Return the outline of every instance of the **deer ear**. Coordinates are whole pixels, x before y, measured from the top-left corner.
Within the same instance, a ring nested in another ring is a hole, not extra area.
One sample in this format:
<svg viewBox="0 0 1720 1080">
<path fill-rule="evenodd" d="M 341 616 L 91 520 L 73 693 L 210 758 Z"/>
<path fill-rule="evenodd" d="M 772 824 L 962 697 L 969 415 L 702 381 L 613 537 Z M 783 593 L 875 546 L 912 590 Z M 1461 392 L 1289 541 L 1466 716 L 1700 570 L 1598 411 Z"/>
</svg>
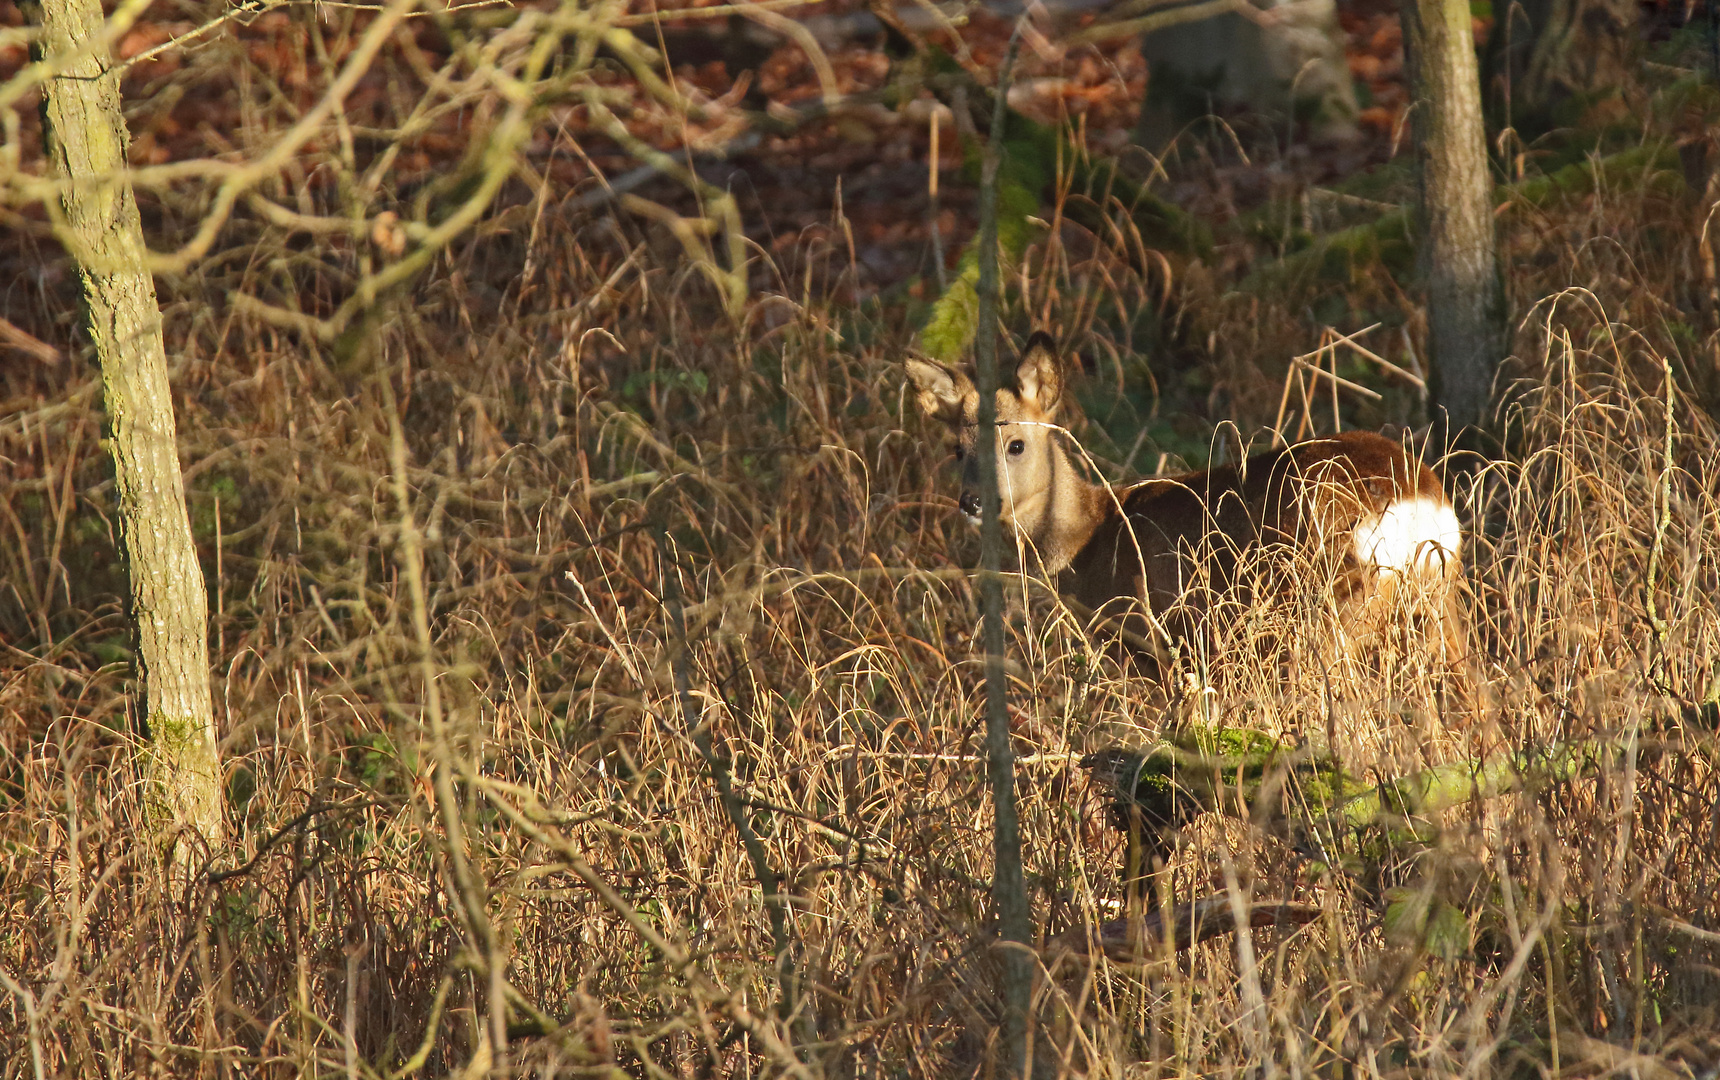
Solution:
<svg viewBox="0 0 1720 1080">
<path fill-rule="evenodd" d="M 1022 353 L 1016 372 L 1018 394 L 1022 401 L 1048 415 L 1054 412 L 1060 401 L 1064 386 L 1064 369 L 1053 338 L 1043 330 L 1032 335 Z"/>
<path fill-rule="evenodd" d="M 969 398 L 978 396 L 971 380 L 963 373 L 940 364 L 916 359 L 908 359 L 905 363 L 908 375 L 918 391 L 918 402 L 922 410 L 929 418 L 954 426 L 962 423 Z"/>
</svg>

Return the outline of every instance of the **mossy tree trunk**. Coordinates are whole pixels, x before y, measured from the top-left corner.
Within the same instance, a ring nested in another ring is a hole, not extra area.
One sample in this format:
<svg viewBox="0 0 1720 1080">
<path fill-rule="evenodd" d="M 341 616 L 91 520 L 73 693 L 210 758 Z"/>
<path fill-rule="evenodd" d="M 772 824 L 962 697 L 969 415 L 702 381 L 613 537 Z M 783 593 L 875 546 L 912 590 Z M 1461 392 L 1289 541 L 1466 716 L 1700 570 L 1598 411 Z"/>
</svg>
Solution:
<svg viewBox="0 0 1720 1080">
<path fill-rule="evenodd" d="M 146 726 L 150 804 L 155 823 L 169 841 L 187 828 L 209 846 L 218 843 L 222 830 L 221 797 L 207 651 L 207 597 L 187 514 L 158 303 L 133 191 L 125 173 L 128 140 L 117 73 L 112 72 L 101 0 L 36 0 L 25 10 L 40 30 L 31 47 L 35 58 L 51 65 L 52 74 L 43 84 L 42 118 L 49 175 L 60 188 L 48 209 L 57 234 L 77 265 L 86 307 L 86 327 L 101 368 L 108 440 L 115 468 L 120 537 L 135 633 L 140 716 Z M 180 860 L 192 857 L 187 844 L 176 845 Z"/>
<path fill-rule="evenodd" d="M 1002 164 L 1009 87 L 1023 26 L 1018 23 L 999 75 L 981 173 L 974 352 L 979 398 L 976 450 L 982 503 L 980 596 L 985 657 L 987 773 L 994 807 L 994 861 L 993 902 L 1002 943 L 1000 995 L 1002 1008 L 1000 1077 L 1019 1080 L 1035 1072 L 1027 1057 L 1034 970 L 1030 950 L 1034 940 L 1031 910 L 1022 863 L 1020 827 L 1015 788 L 1015 763 L 1008 712 L 1003 599 L 1001 572 L 1003 543 L 996 452 L 996 388 L 1000 385 L 997 354 L 999 291 L 999 174 Z"/>
<path fill-rule="evenodd" d="M 1491 198 L 1494 185 L 1487 155 L 1477 59 L 1468 0 L 1401 0 L 1400 8 L 1412 91 L 1411 117 L 1418 150 L 1423 265 L 1427 282 L 1428 346 L 1435 404 L 1443 407 L 1453 435 L 1468 427 L 1486 428 L 1491 417 L 1493 381 L 1504 349 L 1504 307 Z"/>
</svg>

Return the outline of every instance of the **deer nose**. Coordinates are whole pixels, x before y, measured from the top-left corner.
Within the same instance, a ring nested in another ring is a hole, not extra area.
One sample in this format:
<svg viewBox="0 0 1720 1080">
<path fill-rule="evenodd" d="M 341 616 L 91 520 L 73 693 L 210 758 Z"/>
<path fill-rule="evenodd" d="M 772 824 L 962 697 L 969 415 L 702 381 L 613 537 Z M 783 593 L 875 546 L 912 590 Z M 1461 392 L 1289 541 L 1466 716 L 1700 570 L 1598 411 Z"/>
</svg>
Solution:
<svg viewBox="0 0 1720 1080">
<path fill-rule="evenodd" d="M 963 492 L 958 499 L 958 508 L 967 516 L 977 518 L 981 513 L 981 501 L 978 493 L 968 492 Z"/>
</svg>

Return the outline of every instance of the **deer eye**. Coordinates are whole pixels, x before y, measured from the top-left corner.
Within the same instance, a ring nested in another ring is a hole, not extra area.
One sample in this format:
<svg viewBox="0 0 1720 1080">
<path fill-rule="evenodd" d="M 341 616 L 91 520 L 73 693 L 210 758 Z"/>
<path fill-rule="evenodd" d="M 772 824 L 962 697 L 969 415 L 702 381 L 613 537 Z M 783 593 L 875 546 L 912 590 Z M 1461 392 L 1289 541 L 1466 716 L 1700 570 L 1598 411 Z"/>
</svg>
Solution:
<svg viewBox="0 0 1720 1080">
<path fill-rule="evenodd" d="M 1019 438 L 1011 441 L 1008 445 L 1007 451 L 1010 456 L 1019 456 L 1025 451 L 1025 442 Z"/>
</svg>

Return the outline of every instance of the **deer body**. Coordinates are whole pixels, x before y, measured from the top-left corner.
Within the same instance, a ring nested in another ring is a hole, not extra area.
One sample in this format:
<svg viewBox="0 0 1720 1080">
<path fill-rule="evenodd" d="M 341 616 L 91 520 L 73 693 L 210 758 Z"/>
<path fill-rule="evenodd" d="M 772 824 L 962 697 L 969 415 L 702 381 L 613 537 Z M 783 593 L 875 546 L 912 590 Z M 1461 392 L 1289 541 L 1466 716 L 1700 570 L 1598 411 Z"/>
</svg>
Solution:
<svg viewBox="0 0 1720 1080">
<path fill-rule="evenodd" d="M 1059 580 L 1059 592 L 1091 609 L 1123 618 L 1124 626 L 1163 646 L 1191 634 L 1216 597 L 1255 593 L 1263 579 L 1286 591 L 1313 579 L 1328 589 L 1339 634 L 1385 628 L 1378 625 L 1394 608 L 1388 601 L 1407 583 L 1420 607 L 1445 622 L 1460 562 L 1461 532 L 1457 517 L 1435 474 L 1398 444 L 1374 433 L 1347 432 L 1251 456 L 1240 464 L 1115 486 L 1089 482 L 1074 452 L 1073 440 L 1055 421 L 1062 403 L 1063 369 L 1047 335 L 1035 334 L 1021 358 L 1012 384 L 997 391 L 1000 518 Z M 975 521 L 979 510 L 977 463 L 972 454 L 979 396 L 967 375 L 942 365 L 911 359 L 907 366 L 925 412 L 954 430 L 964 467 L 960 508 Z"/>
</svg>

